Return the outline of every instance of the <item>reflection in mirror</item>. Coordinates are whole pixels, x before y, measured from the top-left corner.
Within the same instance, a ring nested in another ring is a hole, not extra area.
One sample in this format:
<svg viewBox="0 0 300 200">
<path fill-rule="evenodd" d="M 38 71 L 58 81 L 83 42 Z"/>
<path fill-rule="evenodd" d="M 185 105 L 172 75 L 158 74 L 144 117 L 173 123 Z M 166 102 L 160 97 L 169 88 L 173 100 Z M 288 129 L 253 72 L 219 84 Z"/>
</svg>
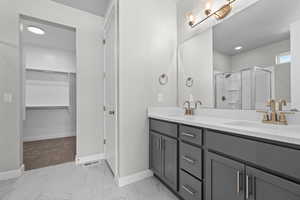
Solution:
<svg viewBox="0 0 300 200">
<path fill-rule="evenodd" d="M 212 108 L 214 100 L 213 95 L 213 63 L 212 30 L 210 29 L 205 32 L 194 37 L 186 41 L 180 46 L 179 61 L 179 73 L 178 78 L 179 88 L 179 99 L 180 107 L 187 100 L 193 101 L 200 100 L 203 104 L 203 106 Z M 189 78 L 193 79 L 193 84 L 190 84 Z"/>
<path fill-rule="evenodd" d="M 196 34 L 197 30 L 189 30 L 194 33 L 194 37 L 188 38 L 180 44 L 179 48 L 178 69 L 178 88 L 179 100 L 180 106 L 186 100 L 192 99 L 201 100 L 205 107 L 214 107 L 220 109 L 266 109 L 266 102 L 270 99 L 283 99 L 287 101 L 289 106 L 284 109 L 300 108 L 300 94 L 298 91 L 298 85 L 300 81 L 300 48 L 299 44 L 300 40 L 300 0 L 290 0 L 284 3 L 280 0 L 260 0 L 243 10 L 227 18 L 211 28 Z M 191 88 L 186 87 L 185 83 L 186 77 L 193 77 L 194 83 Z"/>
<path fill-rule="evenodd" d="M 296 19 L 300 19 L 300 15 L 297 9 L 299 6 L 299 2 L 295 2 L 287 5 L 278 0 L 260 0 L 259 2 L 232 17 L 217 25 L 213 29 L 213 45 L 214 51 L 213 55 L 215 107 L 221 109 L 265 109 L 266 103 L 269 99 L 284 99 L 291 103 L 291 51 L 290 26 Z"/>
</svg>

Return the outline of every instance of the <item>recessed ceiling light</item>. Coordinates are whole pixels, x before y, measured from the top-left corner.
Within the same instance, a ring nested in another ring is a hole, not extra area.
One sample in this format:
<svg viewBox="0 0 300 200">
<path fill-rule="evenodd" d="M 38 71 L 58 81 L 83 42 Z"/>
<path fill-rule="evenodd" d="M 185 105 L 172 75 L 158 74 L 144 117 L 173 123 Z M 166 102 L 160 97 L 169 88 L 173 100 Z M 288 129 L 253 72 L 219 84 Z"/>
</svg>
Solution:
<svg viewBox="0 0 300 200">
<path fill-rule="evenodd" d="M 38 27 L 34 26 L 28 26 L 27 29 L 29 31 L 32 33 L 39 35 L 44 35 L 45 33 L 46 32 L 42 29 Z"/>
<path fill-rule="evenodd" d="M 238 51 L 239 50 L 243 49 L 243 47 L 241 46 L 236 46 L 238 47 L 233 48 Z"/>
</svg>

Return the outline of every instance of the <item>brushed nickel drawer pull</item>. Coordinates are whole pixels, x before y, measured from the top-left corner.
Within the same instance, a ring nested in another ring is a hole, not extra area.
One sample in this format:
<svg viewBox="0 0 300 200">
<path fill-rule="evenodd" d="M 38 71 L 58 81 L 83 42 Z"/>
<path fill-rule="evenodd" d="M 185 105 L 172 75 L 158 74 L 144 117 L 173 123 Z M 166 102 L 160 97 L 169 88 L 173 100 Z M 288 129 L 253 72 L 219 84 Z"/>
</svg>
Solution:
<svg viewBox="0 0 300 200">
<path fill-rule="evenodd" d="M 186 156 L 183 156 L 182 159 L 192 164 L 195 164 L 196 160 L 190 158 Z"/>
<path fill-rule="evenodd" d="M 187 186 L 183 185 L 182 188 L 183 189 L 187 192 L 193 196 L 195 196 L 196 192 L 195 192 L 191 189 L 189 189 L 189 186 Z"/>
<path fill-rule="evenodd" d="M 240 171 L 237 171 L 237 195 L 239 195 L 240 191 Z"/>
<path fill-rule="evenodd" d="M 246 175 L 246 199 L 248 200 L 250 195 L 249 194 L 249 177 L 250 176 Z"/>
<path fill-rule="evenodd" d="M 181 135 L 184 136 L 193 138 L 197 137 L 193 134 L 182 132 Z"/>
</svg>

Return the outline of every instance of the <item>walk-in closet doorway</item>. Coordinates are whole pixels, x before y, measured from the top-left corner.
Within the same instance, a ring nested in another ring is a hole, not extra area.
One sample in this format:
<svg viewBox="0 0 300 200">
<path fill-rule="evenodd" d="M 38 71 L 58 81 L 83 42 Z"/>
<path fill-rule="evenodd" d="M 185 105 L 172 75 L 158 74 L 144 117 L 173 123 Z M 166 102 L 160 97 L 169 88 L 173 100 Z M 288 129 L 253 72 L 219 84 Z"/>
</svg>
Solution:
<svg viewBox="0 0 300 200">
<path fill-rule="evenodd" d="M 21 16 L 20 25 L 20 46 L 22 73 L 22 80 L 23 112 L 23 128 L 22 132 L 23 154 L 23 162 L 25 166 L 25 170 L 30 170 L 68 162 L 75 162 L 76 148 L 76 30 L 69 27 L 24 16 Z"/>
</svg>

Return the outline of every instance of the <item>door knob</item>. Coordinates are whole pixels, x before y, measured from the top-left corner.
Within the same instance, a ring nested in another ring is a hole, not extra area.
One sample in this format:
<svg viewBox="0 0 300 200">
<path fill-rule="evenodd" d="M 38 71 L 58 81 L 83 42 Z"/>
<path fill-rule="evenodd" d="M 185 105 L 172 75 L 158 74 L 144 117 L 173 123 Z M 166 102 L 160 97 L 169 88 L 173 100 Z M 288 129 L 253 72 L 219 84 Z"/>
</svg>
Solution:
<svg viewBox="0 0 300 200">
<path fill-rule="evenodd" d="M 112 110 L 110 112 L 109 110 L 109 115 L 114 115 L 116 113 L 114 112 L 116 111 Z"/>
</svg>

